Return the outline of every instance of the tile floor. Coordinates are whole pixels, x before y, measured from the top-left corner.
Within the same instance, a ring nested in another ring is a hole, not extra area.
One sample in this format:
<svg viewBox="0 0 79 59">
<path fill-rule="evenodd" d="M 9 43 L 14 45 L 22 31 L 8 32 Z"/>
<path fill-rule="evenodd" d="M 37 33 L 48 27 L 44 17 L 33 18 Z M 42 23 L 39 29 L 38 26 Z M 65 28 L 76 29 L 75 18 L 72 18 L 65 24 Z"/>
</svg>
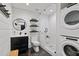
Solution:
<svg viewBox="0 0 79 59">
<path fill-rule="evenodd" d="M 31 55 L 32 56 L 52 56 L 50 54 L 40 47 L 40 51 L 36 53 L 35 53 L 33 49 L 32 48 Z"/>
<path fill-rule="evenodd" d="M 40 51 L 36 53 L 33 49 L 32 47 L 30 50 L 30 56 L 53 56 L 51 55 L 43 49 L 40 47 Z M 27 56 L 26 53 L 24 53 L 19 56 Z"/>
</svg>

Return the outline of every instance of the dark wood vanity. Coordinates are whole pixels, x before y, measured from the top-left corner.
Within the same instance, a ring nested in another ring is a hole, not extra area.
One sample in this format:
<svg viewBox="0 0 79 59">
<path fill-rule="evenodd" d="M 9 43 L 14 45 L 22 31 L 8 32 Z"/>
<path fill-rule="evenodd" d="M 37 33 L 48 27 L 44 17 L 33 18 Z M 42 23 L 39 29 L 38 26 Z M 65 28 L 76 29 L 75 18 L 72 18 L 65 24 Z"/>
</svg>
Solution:
<svg viewBox="0 0 79 59">
<path fill-rule="evenodd" d="M 24 53 L 26 53 L 26 57 L 27 56 L 29 55 L 28 42 L 28 36 L 23 36 L 19 37 L 11 37 L 11 51 L 16 50 L 18 50 L 18 55 L 20 55 Z"/>
</svg>

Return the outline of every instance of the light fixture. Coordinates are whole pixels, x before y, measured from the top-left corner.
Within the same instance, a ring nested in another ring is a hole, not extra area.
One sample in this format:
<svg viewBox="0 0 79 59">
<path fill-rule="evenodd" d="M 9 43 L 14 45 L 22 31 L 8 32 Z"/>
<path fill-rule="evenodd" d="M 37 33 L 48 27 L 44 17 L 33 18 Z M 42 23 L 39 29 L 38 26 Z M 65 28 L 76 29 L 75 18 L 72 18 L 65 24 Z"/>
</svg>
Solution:
<svg viewBox="0 0 79 59">
<path fill-rule="evenodd" d="M 26 3 L 27 7 L 29 4 L 30 3 Z"/>
<path fill-rule="evenodd" d="M 51 9 L 48 11 L 53 12 L 53 10 Z"/>
</svg>

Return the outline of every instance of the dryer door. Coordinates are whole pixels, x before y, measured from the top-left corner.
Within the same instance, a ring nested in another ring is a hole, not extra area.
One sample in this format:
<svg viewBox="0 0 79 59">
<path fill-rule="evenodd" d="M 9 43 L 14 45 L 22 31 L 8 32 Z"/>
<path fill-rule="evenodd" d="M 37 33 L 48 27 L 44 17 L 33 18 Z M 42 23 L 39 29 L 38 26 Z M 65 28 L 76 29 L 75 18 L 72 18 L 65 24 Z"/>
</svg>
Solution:
<svg viewBox="0 0 79 59">
<path fill-rule="evenodd" d="M 61 21 L 63 25 L 62 26 L 66 27 L 64 28 L 73 29 L 78 29 L 79 27 L 79 4 L 75 5 L 69 8 L 64 8 L 61 12 L 61 17 L 62 21 Z"/>
<path fill-rule="evenodd" d="M 66 41 L 62 44 L 63 55 L 70 56 L 79 56 L 79 44 L 78 43 L 74 41 L 68 41 L 70 40 Z"/>
</svg>

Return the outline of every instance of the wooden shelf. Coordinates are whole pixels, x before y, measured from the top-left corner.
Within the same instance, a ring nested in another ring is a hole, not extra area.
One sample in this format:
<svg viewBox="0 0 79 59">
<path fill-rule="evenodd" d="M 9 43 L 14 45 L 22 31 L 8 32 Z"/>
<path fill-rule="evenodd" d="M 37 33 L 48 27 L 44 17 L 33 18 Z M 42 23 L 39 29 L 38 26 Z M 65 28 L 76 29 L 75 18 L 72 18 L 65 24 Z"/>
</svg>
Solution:
<svg viewBox="0 0 79 59">
<path fill-rule="evenodd" d="M 39 21 L 35 19 L 31 19 L 30 22 L 37 22 Z"/>
<path fill-rule="evenodd" d="M 30 27 L 40 27 L 37 25 L 30 25 Z"/>
<path fill-rule="evenodd" d="M 29 32 L 38 32 L 40 31 L 33 30 L 31 31 Z"/>
</svg>

